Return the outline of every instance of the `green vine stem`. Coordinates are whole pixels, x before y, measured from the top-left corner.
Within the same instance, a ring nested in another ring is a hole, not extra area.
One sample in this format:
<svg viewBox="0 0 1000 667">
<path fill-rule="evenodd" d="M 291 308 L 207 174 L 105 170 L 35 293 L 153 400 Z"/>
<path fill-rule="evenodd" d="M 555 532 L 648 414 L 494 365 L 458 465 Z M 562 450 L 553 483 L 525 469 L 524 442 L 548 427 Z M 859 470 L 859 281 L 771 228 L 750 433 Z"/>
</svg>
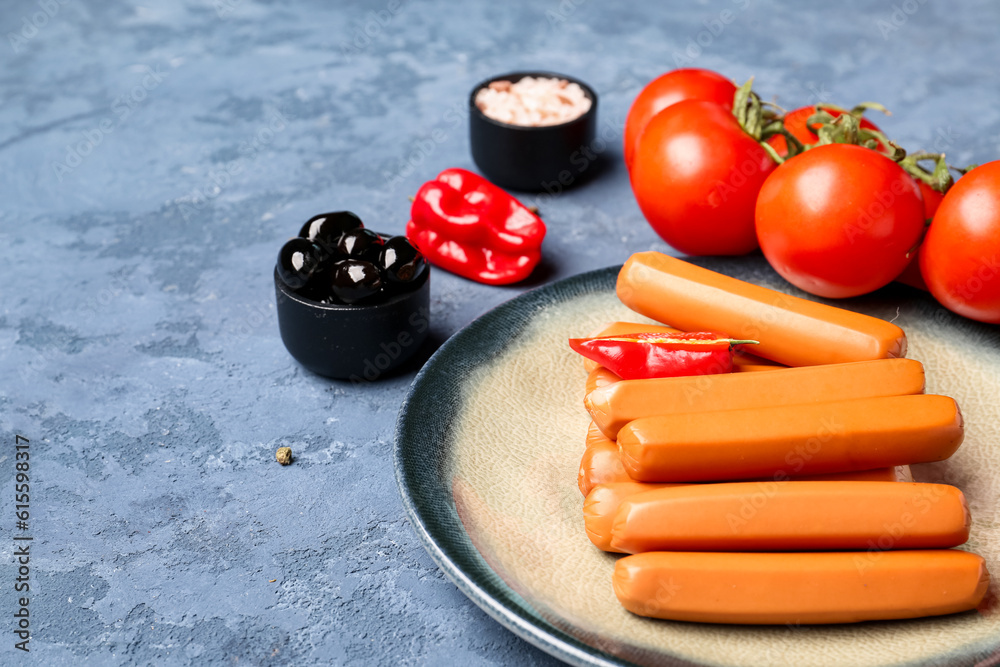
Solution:
<svg viewBox="0 0 1000 667">
<path fill-rule="evenodd" d="M 767 141 L 770 137 L 780 134 L 789 136 L 782 123 L 782 110 L 775 105 L 762 102 L 760 98 L 752 89 L 753 77 L 752 77 L 736 90 L 732 111 L 743 130 L 758 142 L 765 151 L 776 163 L 780 164 L 784 162 L 786 158 L 781 157 Z M 801 148 L 800 143 L 796 142 Z"/>
<path fill-rule="evenodd" d="M 754 79 L 752 77 L 735 90 L 732 112 L 743 130 L 758 142 L 768 155 L 779 165 L 803 152 L 821 145 L 846 144 L 862 146 L 882 153 L 899 164 L 909 175 L 943 194 L 955 183 L 952 173 L 965 174 L 976 165 L 960 168 L 947 164 L 944 154 L 920 151 L 909 154 L 880 130 L 861 126 L 865 112 L 871 110 L 893 115 L 883 104 L 869 101 L 859 103 L 849 110 L 832 104 L 818 104 L 813 107 L 814 113 L 807 118 L 807 126 L 819 137 L 815 143 L 805 145 L 784 126 L 785 111 L 775 104 L 762 102 L 760 98 L 752 89 Z M 768 140 L 776 136 L 784 137 L 787 148 L 786 156 L 780 156 Z M 921 163 L 931 161 L 935 164 L 931 169 L 926 168 Z M 831 111 L 839 113 L 836 117 Z"/>
<path fill-rule="evenodd" d="M 873 108 L 875 103 L 865 103 L 856 107 L 851 111 L 835 117 L 825 108 L 817 107 L 817 111 L 807 119 L 808 126 L 815 131 L 819 139 L 815 144 L 811 144 L 807 148 L 834 143 L 858 145 L 885 153 L 889 157 L 898 162 L 906 156 L 906 152 L 879 130 L 861 127 L 862 113 L 867 108 Z"/>
<path fill-rule="evenodd" d="M 908 155 L 899 162 L 900 166 L 916 179 L 926 184 L 938 192 L 946 193 L 955 182 L 951 172 L 963 175 L 972 169 L 977 165 L 971 165 L 961 168 L 950 165 L 946 162 L 945 153 L 933 153 L 918 151 Z M 933 168 L 929 169 L 919 163 L 933 161 Z"/>
</svg>

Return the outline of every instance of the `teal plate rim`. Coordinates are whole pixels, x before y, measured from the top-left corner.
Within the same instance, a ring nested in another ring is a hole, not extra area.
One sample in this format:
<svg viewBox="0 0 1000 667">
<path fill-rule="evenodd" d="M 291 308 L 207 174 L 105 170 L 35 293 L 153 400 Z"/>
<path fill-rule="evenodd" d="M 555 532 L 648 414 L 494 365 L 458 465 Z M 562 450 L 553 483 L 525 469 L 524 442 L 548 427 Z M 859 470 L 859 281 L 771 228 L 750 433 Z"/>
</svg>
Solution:
<svg viewBox="0 0 1000 667">
<path fill-rule="evenodd" d="M 473 544 L 458 515 L 447 476 L 452 427 L 462 407 L 463 386 L 472 371 L 502 354 L 544 308 L 578 297 L 613 290 L 621 264 L 572 276 L 529 290 L 491 309 L 454 334 L 435 352 L 416 375 L 400 408 L 396 423 L 393 453 L 395 476 L 407 517 L 428 554 L 461 592 L 497 622 L 531 644 L 565 662 L 585 666 L 631 666 L 636 664 L 585 643 L 543 617 L 493 570 Z M 773 272 L 760 256 L 744 258 L 683 258 L 688 261 L 728 274 L 740 263 L 751 271 Z M 853 305 L 905 293 L 909 300 L 934 304 L 930 296 L 909 287 L 893 285 L 866 297 L 835 303 L 853 309 Z M 998 648 L 996 642 L 956 648 L 951 653 L 936 656 L 955 663 L 978 659 Z M 996 336 L 997 328 L 963 319 L 938 307 L 935 323 L 986 329 Z M 657 652 L 657 664 L 673 667 L 704 667 L 710 663 L 693 662 L 679 655 Z M 824 302 L 789 286 L 787 292 Z M 914 667 L 935 664 L 919 659 L 905 664 Z"/>
<path fill-rule="evenodd" d="M 455 507 L 447 474 L 448 450 L 453 422 L 461 409 L 464 380 L 473 369 L 499 356 L 531 322 L 538 310 L 570 298 L 613 288 L 620 266 L 579 274 L 523 293 L 491 309 L 449 338 L 429 359 L 415 377 L 397 417 L 394 448 L 394 464 L 397 481 L 407 515 L 426 551 L 459 590 L 499 623 L 538 648 L 570 664 L 593 666 L 625 666 L 634 664 L 595 649 L 551 624 L 495 573 L 469 539 Z"/>
</svg>

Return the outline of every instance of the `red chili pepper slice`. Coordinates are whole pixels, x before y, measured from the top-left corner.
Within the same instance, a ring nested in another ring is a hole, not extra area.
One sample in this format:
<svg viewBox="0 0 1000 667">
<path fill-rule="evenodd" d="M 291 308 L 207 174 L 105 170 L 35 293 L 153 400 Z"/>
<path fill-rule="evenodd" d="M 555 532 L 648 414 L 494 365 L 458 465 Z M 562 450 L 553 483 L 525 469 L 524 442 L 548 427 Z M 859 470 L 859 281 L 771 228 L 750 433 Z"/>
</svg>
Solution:
<svg viewBox="0 0 1000 667">
<path fill-rule="evenodd" d="M 700 332 L 673 334 L 666 335 L 653 332 L 575 339 L 569 339 L 570 347 L 580 354 L 600 364 L 624 379 L 637 379 L 727 373 L 733 370 L 733 349 L 735 345 L 759 343 L 751 340 L 735 340 L 716 333 Z"/>
<path fill-rule="evenodd" d="M 467 278 L 488 284 L 499 285 L 520 281 L 528 276 L 540 260 L 540 246 L 547 230 L 541 219 L 508 193 L 480 176 L 463 169 L 447 169 L 421 187 L 414 198 L 406 233 L 410 240 L 432 264 Z"/>
</svg>

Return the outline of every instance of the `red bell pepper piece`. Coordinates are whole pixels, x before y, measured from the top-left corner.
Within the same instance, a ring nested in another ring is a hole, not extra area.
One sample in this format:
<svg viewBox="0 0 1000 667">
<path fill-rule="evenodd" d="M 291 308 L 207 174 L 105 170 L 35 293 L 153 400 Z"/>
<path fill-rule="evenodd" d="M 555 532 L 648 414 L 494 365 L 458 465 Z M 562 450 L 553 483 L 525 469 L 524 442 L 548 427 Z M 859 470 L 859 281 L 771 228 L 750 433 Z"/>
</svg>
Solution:
<svg viewBox="0 0 1000 667">
<path fill-rule="evenodd" d="M 740 344 L 759 344 L 751 340 L 736 340 L 714 333 L 703 332 L 668 334 L 652 332 L 574 339 L 569 340 L 570 347 L 581 355 L 598 363 L 625 380 L 636 379 L 727 373 L 733 370 L 733 347 Z"/>
<path fill-rule="evenodd" d="M 541 258 L 540 246 L 547 230 L 541 219 L 508 193 L 480 176 L 463 169 L 447 169 L 419 188 L 411 208 L 411 220 L 407 223 L 406 236 L 432 264 L 472 280 L 493 285 L 510 284 L 527 278 Z"/>
</svg>

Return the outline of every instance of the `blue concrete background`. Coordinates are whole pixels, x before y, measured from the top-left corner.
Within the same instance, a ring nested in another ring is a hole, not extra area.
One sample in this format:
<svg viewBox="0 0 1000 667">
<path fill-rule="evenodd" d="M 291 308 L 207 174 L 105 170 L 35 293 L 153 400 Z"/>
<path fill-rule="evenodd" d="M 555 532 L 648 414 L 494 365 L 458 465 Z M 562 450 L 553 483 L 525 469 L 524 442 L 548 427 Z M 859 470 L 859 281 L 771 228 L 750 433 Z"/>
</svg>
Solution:
<svg viewBox="0 0 1000 667">
<path fill-rule="evenodd" d="M 627 106 L 647 80 L 680 64 L 713 68 L 740 82 L 753 74 L 759 92 L 789 108 L 819 102 L 881 101 L 897 113 L 879 124 L 906 146 L 947 150 L 956 164 L 1000 158 L 1000 5 L 992 2 L 766 3 L 749 0 L 690 3 L 610 3 L 582 0 L 501 3 L 172 0 L 3 0 L 0 13 L 0 495 L 0 663 L 45 665 L 178 664 L 548 665 L 555 661 L 507 632 L 458 593 L 419 546 L 397 499 L 390 452 L 394 420 L 415 368 L 361 387 L 305 373 L 285 352 L 277 335 L 271 270 L 278 247 L 312 214 L 332 209 L 353 209 L 376 230 L 400 233 L 408 217 L 407 195 L 446 166 L 471 167 L 464 110 L 468 90 L 486 76 L 519 68 L 545 68 L 581 77 L 598 91 L 607 165 L 598 179 L 577 190 L 538 201 L 550 231 L 536 284 L 620 262 L 637 249 L 664 248 L 643 220 L 630 194 L 618 143 Z M 14 577 L 14 449 L 15 433 L 31 439 L 31 653 L 13 648 Z M 483 312 L 525 289 L 484 287 L 437 271 L 432 284 L 433 340 L 440 342 Z M 295 465 L 283 469 L 272 457 L 285 444 L 295 451 Z"/>
</svg>

